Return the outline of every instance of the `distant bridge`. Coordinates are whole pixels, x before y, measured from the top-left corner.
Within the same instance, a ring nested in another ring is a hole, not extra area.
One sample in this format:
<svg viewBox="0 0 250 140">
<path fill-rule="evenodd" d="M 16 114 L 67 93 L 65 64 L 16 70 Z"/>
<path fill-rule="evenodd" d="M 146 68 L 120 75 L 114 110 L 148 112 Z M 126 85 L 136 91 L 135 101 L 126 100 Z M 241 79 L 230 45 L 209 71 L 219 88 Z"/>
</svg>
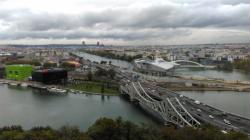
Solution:
<svg viewBox="0 0 250 140">
<path fill-rule="evenodd" d="M 184 62 L 185 63 L 189 63 L 195 65 L 197 65 L 201 67 L 205 66 L 197 62 L 188 60 L 177 60 L 175 61 L 171 61 L 178 64 Z"/>
<path fill-rule="evenodd" d="M 141 106 L 145 108 L 151 112 L 155 113 L 154 116 L 159 116 L 165 123 L 169 123 L 170 122 L 177 125 L 181 127 L 188 126 L 197 128 L 200 124 L 200 122 L 198 121 L 186 110 L 177 97 L 167 98 L 163 100 L 155 99 L 148 94 L 144 89 L 140 83 L 141 82 L 126 82 L 120 87 L 122 95 L 123 94 L 125 94 L 129 95 L 131 101 L 138 101 Z"/>
</svg>

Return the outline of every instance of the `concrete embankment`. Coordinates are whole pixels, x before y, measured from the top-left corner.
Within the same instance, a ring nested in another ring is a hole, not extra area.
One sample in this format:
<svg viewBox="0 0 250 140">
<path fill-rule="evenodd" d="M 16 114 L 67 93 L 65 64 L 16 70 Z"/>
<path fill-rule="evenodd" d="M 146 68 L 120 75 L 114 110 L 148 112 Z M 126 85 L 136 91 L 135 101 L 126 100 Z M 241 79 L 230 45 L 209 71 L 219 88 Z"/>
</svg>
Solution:
<svg viewBox="0 0 250 140">
<path fill-rule="evenodd" d="M 233 91 L 246 92 L 250 92 L 250 85 L 244 84 L 231 84 L 213 83 L 199 83 L 175 82 L 163 82 L 156 84 L 159 86 L 167 88 L 171 90 L 178 91 Z"/>
<path fill-rule="evenodd" d="M 168 89 L 175 91 L 231 91 L 246 92 L 250 92 L 250 89 L 248 88 L 241 89 L 235 88 L 213 88 L 209 87 L 207 88 L 191 87 L 168 87 Z"/>
</svg>

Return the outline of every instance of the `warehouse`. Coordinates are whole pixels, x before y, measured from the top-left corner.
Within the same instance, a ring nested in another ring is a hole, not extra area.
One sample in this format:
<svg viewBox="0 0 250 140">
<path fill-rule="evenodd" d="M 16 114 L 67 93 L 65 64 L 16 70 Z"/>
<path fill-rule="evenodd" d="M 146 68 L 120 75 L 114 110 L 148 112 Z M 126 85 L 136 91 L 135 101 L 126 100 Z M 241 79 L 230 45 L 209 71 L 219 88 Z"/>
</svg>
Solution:
<svg viewBox="0 0 250 140">
<path fill-rule="evenodd" d="M 34 81 L 41 82 L 45 84 L 51 84 L 66 83 L 67 81 L 68 76 L 67 71 L 63 69 L 60 69 L 56 68 L 58 69 L 53 69 L 37 70 L 32 72 L 32 80 Z"/>
<path fill-rule="evenodd" d="M 5 68 L 5 72 L 7 80 L 8 79 L 21 81 L 19 80 L 27 80 L 31 75 L 33 69 L 31 65 L 26 65 L 19 64 L 15 65 L 7 65 Z"/>
</svg>

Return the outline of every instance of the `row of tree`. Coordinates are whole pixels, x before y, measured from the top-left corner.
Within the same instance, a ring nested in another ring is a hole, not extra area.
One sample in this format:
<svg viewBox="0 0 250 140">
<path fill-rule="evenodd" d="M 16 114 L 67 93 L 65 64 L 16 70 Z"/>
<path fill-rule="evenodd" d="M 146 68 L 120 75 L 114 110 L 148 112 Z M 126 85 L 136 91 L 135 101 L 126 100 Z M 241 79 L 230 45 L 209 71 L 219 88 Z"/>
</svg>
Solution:
<svg viewBox="0 0 250 140">
<path fill-rule="evenodd" d="M 242 70 L 246 72 L 249 72 L 250 70 L 250 60 L 237 60 L 231 63 L 232 62 L 226 62 L 218 64 L 217 63 L 217 68 L 223 70 L 232 71 L 234 69 L 238 69 Z"/>
<path fill-rule="evenodd" d="M 135 59 L 142 58 L 142 54 L 140 54 L 133 56 L 128 55 L 124 54 L 123 55 L 119 55 L 106 51 L 91 51 L 85 50 L 86 53 L 88 53 L 104 57 L 113 59 L 117 59 L 126 61 L 131 62 Z"/>
<path fill-rule="evenodd" d="M 206 125 L 199 129 L 195 129 L 188 127 L 180 128 L 178 129 L 172 126 L 168 127 L 157 127 L 145 125 L 138 125 L 133 123 L 129 121 L 125 121 L 120 118 L 114 119 L 102 118 L 98 120 L 84 132 L 80 131 L 77 127 L 64 126 L 57 130 L 53 129 L 50 127 L 36 127 L 29 130 L 23 130 L 20 126 L 4 127 L 0 129 L 0 140 L 248 140 L 248 136 L 238 132 L 229 132 L 228 134 L 224 134 L 217 128 L 207 125 Z"/>
<path fill-rule="evenodd" d="M 235 69 L 240 69 L 246 71 L 244 72 L 249 72 L 250 70 L 250 60 L 237 60 L 239 61 L 234 61 L 233 65 Z"/>
<path fill-rule="evenodd" d="M 57 63 L 51 62 L 46 62 L 42 64 L 42 63 L 37 60 L 15 60 L 13 61 L 9 61 L 5 63 L 6 65 L 15 64 L 27 64 L 35 66 L 41 66 L 45 68 L 52 68 L 57 67 Z M 59 67 L 61 67 L 66 69 L 71 70 L 75 68 L 75 65 L 71 63 L 66 62 L 62 62 Z"/>
</svg>

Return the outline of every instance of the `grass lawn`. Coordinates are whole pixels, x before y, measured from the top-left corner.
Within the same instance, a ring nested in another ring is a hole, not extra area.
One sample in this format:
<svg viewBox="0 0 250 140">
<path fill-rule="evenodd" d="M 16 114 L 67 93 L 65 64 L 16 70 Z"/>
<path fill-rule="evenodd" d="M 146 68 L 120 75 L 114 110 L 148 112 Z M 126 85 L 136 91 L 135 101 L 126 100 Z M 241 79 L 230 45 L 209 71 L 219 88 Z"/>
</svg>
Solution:
<svg viewBox="0 0 250 140">
<path fill-rule="evenodd" d="M 68 88 L 78 90 L 89 92 L 104 94 L 105 95 L 117 95 L 119 94 L 119 90 L 114 88 L 107 88 L 105 84 L 104 87 L 104 91 L 105 92 L 101 93 L 102 91 L 102 83 L 96 82 L 85 82 L 87 83 L 83 83 L 74 85 L 69 85 Z"/>
</svg>

